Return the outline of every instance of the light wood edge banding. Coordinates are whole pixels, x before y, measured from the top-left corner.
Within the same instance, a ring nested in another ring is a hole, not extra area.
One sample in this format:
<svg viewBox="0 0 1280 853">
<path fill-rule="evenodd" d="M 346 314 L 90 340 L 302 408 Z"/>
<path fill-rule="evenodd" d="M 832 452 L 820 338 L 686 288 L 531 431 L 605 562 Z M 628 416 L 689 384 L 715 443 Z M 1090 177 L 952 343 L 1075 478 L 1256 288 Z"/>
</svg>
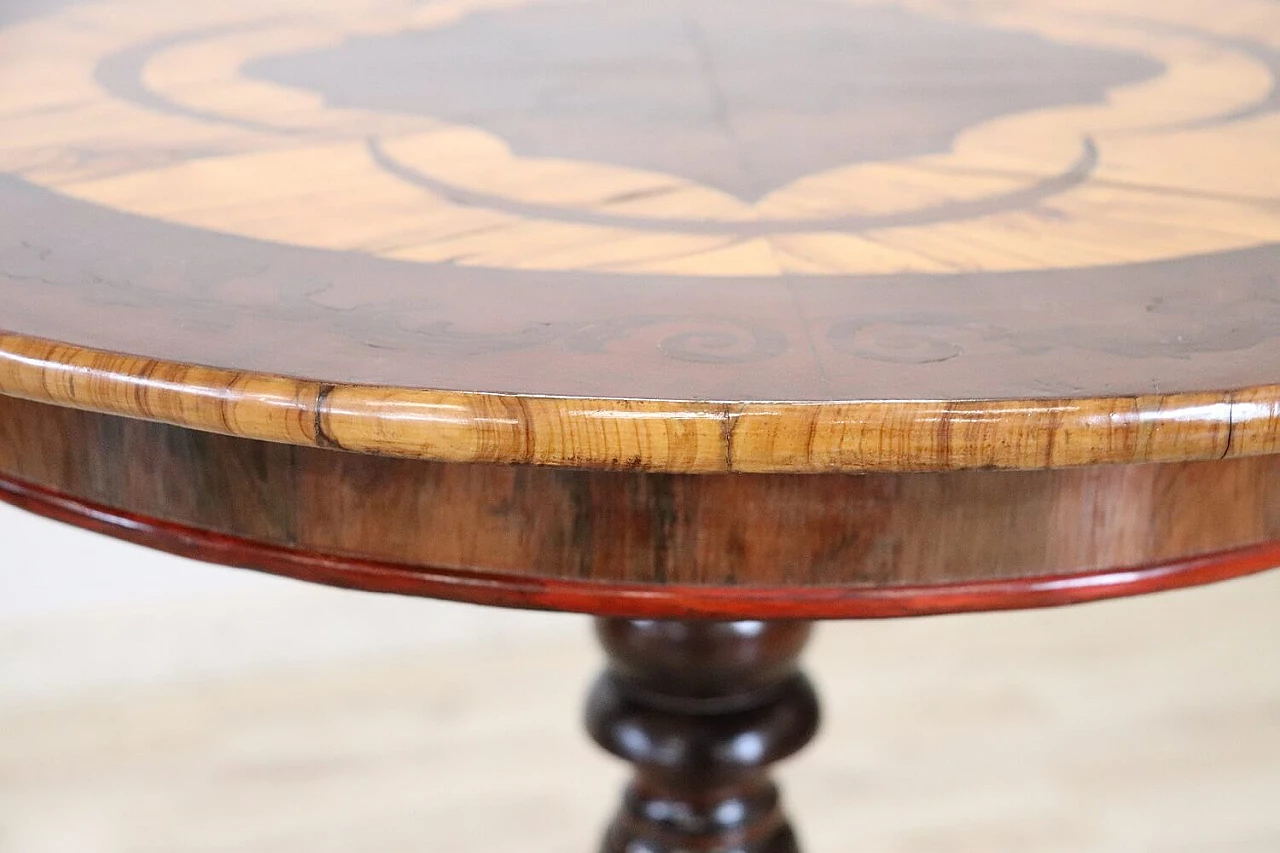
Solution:
<svg viewBox="0 0 1280 853">
<path fill-rule="evenodd" d="M 1280 385 L 1207 392 L 1065 399 L 949 401 L 721 402 L 566 398 L 349 385 L 153 360 L 0 332 L 0 394 L 246 438 L 437 461 L 507 463 L 676 472 L 833 472 L 1059 468 L 1083 465 L 1204 460 L 1280 452 Z"/>
</svg>

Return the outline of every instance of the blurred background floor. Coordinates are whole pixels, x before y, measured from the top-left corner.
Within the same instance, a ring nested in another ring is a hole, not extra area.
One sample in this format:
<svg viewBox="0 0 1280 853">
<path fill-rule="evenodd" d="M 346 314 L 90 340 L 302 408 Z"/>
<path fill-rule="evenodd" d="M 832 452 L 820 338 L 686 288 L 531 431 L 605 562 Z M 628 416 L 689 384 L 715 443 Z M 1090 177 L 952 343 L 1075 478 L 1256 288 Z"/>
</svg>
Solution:
<svg viewBox="0 0 1280 853">
<path fill-rule="evenodd" d="M 0 850 L 4 853 L 560 853 L 591 852 L 624 778 L 623 767 L 590 745 L 579 727 L 581 699 L 601 661 L 583 617 L 509 612 L 332 590 L 160 556 L 0 508 Z M 1278 853 L 1280 842 L 1280 582 L 1279 572 L 1209 588 L 1061 610 L 822 626 L 807 661 L 825 699 L 824 731 L 808 750 L 780 771 L 808 853 Z"/>
</svg>

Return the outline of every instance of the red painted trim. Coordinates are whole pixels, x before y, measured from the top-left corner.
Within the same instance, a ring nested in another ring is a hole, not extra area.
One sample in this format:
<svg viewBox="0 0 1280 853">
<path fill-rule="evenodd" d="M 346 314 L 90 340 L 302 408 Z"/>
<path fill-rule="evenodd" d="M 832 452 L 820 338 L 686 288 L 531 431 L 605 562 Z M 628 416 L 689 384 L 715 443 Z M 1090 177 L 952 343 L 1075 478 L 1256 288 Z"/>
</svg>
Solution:
<svg viewBox="0 0 1280 853">
<path fill-rule="evenodd" d="M 30 512 L 144 546 L 200 561 L 256 570 L 339 587 L 477 603 L 485 605 L 650 618 L 876 618 L 1058 606 L 1193 586 L 1248 575 L 1280 566 L 1280 542 L 1270 542 L 1166 563 L 1090 573 L 932 585 L 877 588 L 846 586 L 804 587 L 731 587 L 625 584 L 422 567 L 301 551 L 137 515 L 64 495 L 40 486 L 0 477 L 0 500 Z"/>
</svg>

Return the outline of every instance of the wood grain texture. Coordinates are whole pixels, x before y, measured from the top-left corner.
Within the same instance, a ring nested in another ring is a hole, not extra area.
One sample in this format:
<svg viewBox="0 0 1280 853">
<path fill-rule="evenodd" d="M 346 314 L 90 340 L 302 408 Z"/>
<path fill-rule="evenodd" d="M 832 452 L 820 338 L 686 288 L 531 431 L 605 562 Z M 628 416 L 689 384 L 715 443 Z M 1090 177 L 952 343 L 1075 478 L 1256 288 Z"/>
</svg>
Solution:
<svg viewBox="0 0 1280 853">
<path fill-rule="evenodd" d="M 937 471 L 1211 459 L 1280 452 L 1280 11 L 1262 0 L 1227 0 L 1212 19 L 1185 4 L 1048 0 L 838 2 L 639 2 L 284 0 L 270 17 L 249 0 L 197 8 L 147 0 L 27 0 L 0 28 L 0 393 L 257 439 L 433 460 L 701 472 Z"/>
<path fill-rule="evenodd" d="M 950 402 L 743 403 L 538 397 L 341 385 L 170 363 L 0 334 L 0 387 L 14 397 L 178 425 L 244 438 L 445 462 L 494 462 L 694 473 L 721 472 L 950 471 L 981 468 L 1038 469 L 1114 463 L 1214 460 L 1280 452 L 1280 385 L 1225 392 L 1124 397 Z"/>
<path fill-rule="evenodd" d="M 1023 472 L 976 472 L 849 475 L 677 475 L 418 462 L 252 441 L 0 397 L 0 498 L 58 519 L 196 559 L 258 569 L 340 586 L 486 603 L 639 617 L 800 618 L 875 617 L 1064 604 L 1220 580 L 1280 565 L 1280 457 Z"/>
<path fill-rule="evenodd" d="M 635 777 L 627 789 L 622 807 L 607 831 L 600 853 L 799 853 L 796 836 L 782 810 L 778 788 L 769 776 L 769 766 L 798 752 L 817 732 L 819 713 L 815 690 L 796 665 L 811 631 L 808 622 L 734 622 L 598 619 L 597 630 L 610 664 L 591 690 L 586 713 L 587 728 L 600 747 L 635 765 Z"/>
</svg>

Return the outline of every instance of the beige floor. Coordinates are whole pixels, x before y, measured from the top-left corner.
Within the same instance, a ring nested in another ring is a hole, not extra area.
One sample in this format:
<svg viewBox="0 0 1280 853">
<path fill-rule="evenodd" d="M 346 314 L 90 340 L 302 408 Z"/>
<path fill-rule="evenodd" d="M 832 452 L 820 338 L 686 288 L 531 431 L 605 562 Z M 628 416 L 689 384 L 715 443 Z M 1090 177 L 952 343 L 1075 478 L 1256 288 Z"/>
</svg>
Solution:
<svg viewBox="0 0 1280 853">
<path fill-rule="evenodd" d="M 806 754 L 783 768 L 789 799 L 810 853 L 1278 853 L 1280 838 L 1280 582 L 1280 573 L 1200 590 L 1056 611 L 823 626 L 809 665 L 825 691 L 825 731 Z M 397 649 L 242 668 L 205 669 L 81 690 L 11 692 L 0 708 L 0 851 L 7 853 L 204 853 L 424 853 L 587 853 L 612 802 L 623 770 L 588 746 L 577 730 L 580 696 L 598 661 L 582 619 L 563 616 L 552 630 L 435 643 L 430 652 Z M 458 607 L 457 612 L 498 626 L 505 615 Z M 12 636 L 0 652 L 12 663 L 24 654 Z M 329 600 L 351 608 L 367 597 L 336 593 Z M 86 627 L 83 650 L 108 642 Z"/>
</svg>

